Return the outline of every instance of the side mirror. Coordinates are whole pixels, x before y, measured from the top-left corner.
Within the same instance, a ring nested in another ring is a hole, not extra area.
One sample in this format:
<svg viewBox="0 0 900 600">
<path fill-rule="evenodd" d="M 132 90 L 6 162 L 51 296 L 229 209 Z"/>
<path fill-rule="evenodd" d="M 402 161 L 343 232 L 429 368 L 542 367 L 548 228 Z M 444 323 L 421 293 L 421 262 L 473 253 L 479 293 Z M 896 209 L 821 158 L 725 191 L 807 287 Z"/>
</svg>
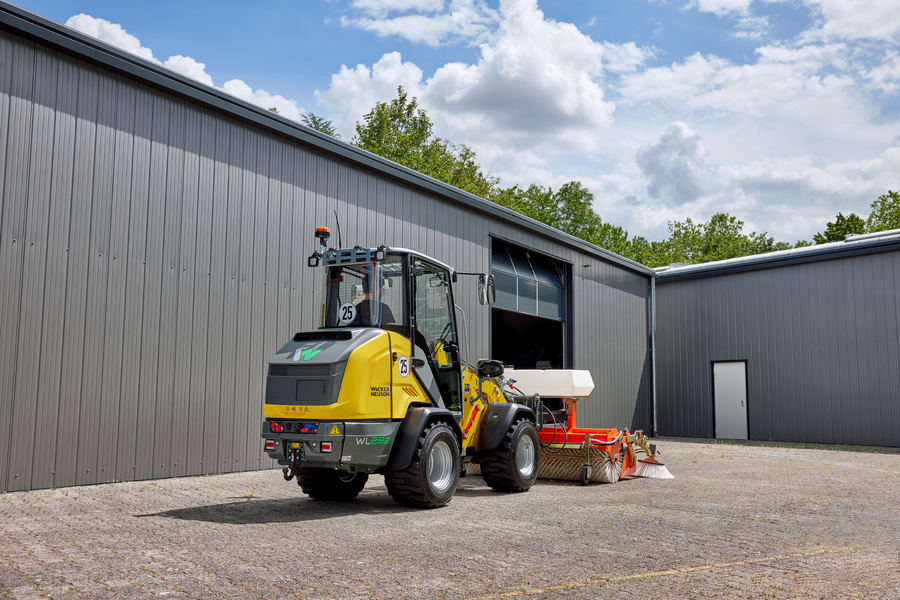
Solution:
<svg viewBox="0 0 900 600">
<path fill-rule="evenodd" d="M 491 304 L 495 304 L 495 292 L 494 279 L 493 275 L 488 275 L 480 274 L 478 277 L 478 300 L 481 305 Z"/>
</svg>

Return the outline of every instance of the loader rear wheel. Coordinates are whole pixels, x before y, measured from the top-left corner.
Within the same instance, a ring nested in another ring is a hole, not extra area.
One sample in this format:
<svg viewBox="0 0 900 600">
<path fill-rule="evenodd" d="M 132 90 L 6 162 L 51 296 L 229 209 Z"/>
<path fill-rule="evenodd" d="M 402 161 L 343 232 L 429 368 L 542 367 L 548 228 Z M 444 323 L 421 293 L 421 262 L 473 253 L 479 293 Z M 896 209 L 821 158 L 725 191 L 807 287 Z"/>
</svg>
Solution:
<svg viewBox="0 0 900 600">
<path fill-rule="evenodd" d="M 301 467 L 297 473 L 297 481 L 302 491 L 313 499 L 345 501 L 356 497 L 364 487 L 368 478 L 367 474 L 358 472 L 351 473 L 322 468 Z"/>
<path fill-rule="evenodd" d="M 522 419 L 513 425 L 497 448 L 479 453 L 478 458 L 484 480 L 489 486 L 498 491 L 511 492 L 526 492 L 536 481 L 540 462 L 539 442 L 534 424 L 530 420 Z"/>
<path fill-rule="evenodd" d="M 449 503 L 459 484 L 460 470 L 460 452 L 456 436 L 447 424 L 438 422 L 426 428 L 419 440 L 411 463 L 406 469 L 384 472 L 385 483 L 392 498 L 401 505 L 429 508 L 441 507 Z"/>
</svg>

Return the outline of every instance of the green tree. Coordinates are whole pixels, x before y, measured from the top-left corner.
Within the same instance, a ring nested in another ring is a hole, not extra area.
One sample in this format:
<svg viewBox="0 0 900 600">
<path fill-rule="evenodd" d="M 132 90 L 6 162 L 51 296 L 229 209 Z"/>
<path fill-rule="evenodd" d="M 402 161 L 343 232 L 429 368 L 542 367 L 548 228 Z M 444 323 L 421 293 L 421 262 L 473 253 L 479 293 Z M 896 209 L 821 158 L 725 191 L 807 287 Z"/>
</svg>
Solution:
<svg viewBox="0 0 900 600">
<path fill-rule="evenodd" d="M 656 241 L 649 241 L 645 238 L 641 236 L 636 236 L 628 242 L 624 250 L 621 254 L 628 258 L 651 268 L 665 266 L 675 261 L 671 260 L 671 247 L 668 240 Z"/>
<path fill-rule="evenodd" d="M 378 102 L 374 108 L 364 116 L 363 122 L 356 122 L 356 132 L 350 143 L 363 149 L 415 170 L 421 170 L 424 150 L 432 135 L 433 125 L 426 112 L 418 107 L 418 103 L 415 97 L 409 99 L 403 87 L 398 86 L 398 97 L 389 102 Z"/>
<path fill-rule="evenodd" d="M 744 222 L 726 213 L 716 213 L 706 222 L 694 223 L 689 217 L 684 221 L 669 222 L 668 258 L 670 262 L 685 262 L 691 264 L 696 264 L 764 253 L 791 248 L 789 244 L 777 242 L 765 233 L 752 232 L 748 234 L 743 234 Z"/>
<path fill-rule="evenodd" d="M 860 217 L 854 213 L 850 213 L 846 218 L 839 212 L 834 221 L 828 223 L 824 233 L 818 233 L 814 235 L 814 241 L 816 245 L 833 242 L 843 241 L 848 234 L 861 234 L 866 232 L 866 222 Z"/>
<path fill-rule="evenodd" d="M 389 102 L 380 102 L 356 124 L 356 132 L 351 143 L 361 148 L 429 176 L 481 197 L 490 199 L 498 193 L 499 179 L 484 173 L 477 161 L 477 152 L 463 144 L 457 145 L 438 137 L 433 137 L 433 125 L 425 110 L 420 108 L 415 97 L 410 98 L 400 85 L 397 98 Z"/>
<path fill-rule="evenodd" d="M 340 135 L 336 131 L 331 121 L 319 116 L 318 116 L 311 112 L 301 115 L 301 121 L 303 125 L 310 128 L 333 137 L 340 139 Z"/>
<path fill-rule="evenodd" d="M 876 232 L 894 229 L 900 229 L 900 193 L 889 190 L 887 193 L 880 196 L 870 205 L 871 211 L 866 222 L 866 226 L 867 232 Z"/>
</svg>

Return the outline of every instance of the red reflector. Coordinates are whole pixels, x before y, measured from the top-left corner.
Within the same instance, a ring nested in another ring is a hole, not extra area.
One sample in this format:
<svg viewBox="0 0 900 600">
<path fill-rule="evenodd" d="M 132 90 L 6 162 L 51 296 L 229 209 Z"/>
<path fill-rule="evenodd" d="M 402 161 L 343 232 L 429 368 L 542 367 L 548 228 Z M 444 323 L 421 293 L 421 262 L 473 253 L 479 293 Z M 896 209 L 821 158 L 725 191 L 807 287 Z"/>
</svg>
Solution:
<svg viewBox="0 0 900 600">
<path fill-rule="evenodd" d="M 321 448 L 322 452 L 331 452 L 332 450 L 332 442 L 322 442 L 321 444 Z"/>
<path fill-rule="evenodd" d="M 274 446 L 275 446 L 274 440 L 266 440 L 265 446 L 266 450 L 274 450 Z"/>
</svg>

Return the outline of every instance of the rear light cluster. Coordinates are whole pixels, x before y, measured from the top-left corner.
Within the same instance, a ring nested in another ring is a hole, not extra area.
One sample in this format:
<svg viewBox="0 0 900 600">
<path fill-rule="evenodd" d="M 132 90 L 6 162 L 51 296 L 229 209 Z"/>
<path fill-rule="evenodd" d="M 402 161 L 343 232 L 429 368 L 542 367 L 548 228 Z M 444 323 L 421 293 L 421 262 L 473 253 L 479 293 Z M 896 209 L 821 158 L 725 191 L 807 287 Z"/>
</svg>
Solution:
<svg viewBox="0 0 900 600">
<path fill-rule="evenodd" d="M 275 447 L 275 441 L 273 440 L 266 440 L 265 445 L 266 452 L 267 451 L 274 451 Z"/>
<path fill-rule="evenodd" d="M 331 453 L 332 451 L 332 442 L 322 442 L 321 445 L 321 451 L 324 453 Z"/>
</svg>

